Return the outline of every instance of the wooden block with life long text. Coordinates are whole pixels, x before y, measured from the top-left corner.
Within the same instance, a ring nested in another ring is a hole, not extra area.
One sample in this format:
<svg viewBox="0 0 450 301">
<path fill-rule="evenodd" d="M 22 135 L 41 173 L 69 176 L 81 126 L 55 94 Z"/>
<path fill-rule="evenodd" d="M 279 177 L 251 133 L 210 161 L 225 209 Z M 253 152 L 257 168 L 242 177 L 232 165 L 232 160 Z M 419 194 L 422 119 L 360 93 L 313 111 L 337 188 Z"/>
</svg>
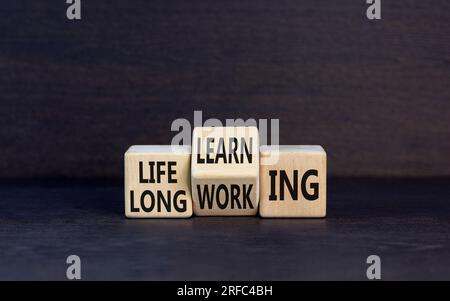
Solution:
<svg viewBox="0 0 450 301">
<path fill-rule="evenodd" d="M 136 145 L 130 147 L 125 154 L 124 158 L 125 162 L 125 216 L 131 218 L 186 218 L 192 216 L 192 200 L 190 190 L 190 172 L 191 148 L 186 146 L 156 145 Z"/>
<path fill-rule="evenodd" d="M 259 136 L 257 127 L 196 127 L 193 132 L 192 145 L 192 164 L 191 177 L 194 215 L 203 216 L 228 216 L 233 215 L 240 216 L 257 215 L 259 199 Z"/>
<path fill-rule="evenodd" d="M 260 207 L 259 212 L 261 217 L 326 217 L 326 154 L 324 150 L 321 146 L 313 145 L 293 145 L 291 146 L 262 146 L 260 150 L 261 161 L 260 172 L 261 189 L 260 194 Z M 264 164 L 265 161 L 273 161 L 272 163 Z M 275 160 L 269 160 L 270 157 Z"/>
</svg>

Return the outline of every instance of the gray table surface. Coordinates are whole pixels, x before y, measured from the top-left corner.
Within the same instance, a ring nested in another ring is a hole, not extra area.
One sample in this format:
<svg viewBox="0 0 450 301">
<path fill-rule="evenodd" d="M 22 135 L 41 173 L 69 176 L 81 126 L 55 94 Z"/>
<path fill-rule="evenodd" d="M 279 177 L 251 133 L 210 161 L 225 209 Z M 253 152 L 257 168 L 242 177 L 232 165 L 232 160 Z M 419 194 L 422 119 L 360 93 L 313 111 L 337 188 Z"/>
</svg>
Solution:
<svg viewBox="0 0 450 301">
<path fill-rule="evenodd" d="M 82 279 L 91 280 L 359 280 L 365 280 L 367 255 L 376 254 L 382 258 L 382 280 L 423 279 L 450 280 L 450 208 L 448 190 L 450 179 L 385 179 L 331 178 L 329 182 L 328 218 L 322 219 L 281 219 L 202 217 L 180 220 L 129 220 L 123 216 L 123 187 L 119 181 L 76 181 L 2 182 L 0 186 L 0 280 L 45 279 L 64 280 L 66 273 L 66 257 L 72 253 L 81 257 Z"/>
</svg>

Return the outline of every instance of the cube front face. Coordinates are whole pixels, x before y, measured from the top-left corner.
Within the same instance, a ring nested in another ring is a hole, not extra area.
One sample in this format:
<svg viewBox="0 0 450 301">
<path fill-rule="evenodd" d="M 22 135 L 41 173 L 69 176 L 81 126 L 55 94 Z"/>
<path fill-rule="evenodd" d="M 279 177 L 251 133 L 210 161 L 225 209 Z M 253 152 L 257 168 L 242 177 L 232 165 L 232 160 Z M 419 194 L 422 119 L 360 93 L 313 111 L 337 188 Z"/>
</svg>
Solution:
<svg viewBox="0 0 450 301">
<path fill-rule="evenodd" d="M 178 148 L 177 151 L 172 150 L 171 146 L 132 146 L 125 154 L 125 216 L 131 218 L 187 218 L 192 216 L 192 200 L 190 190 L 190 171 L 191 155 L 189 147 Z"/>
<path fill-rule="evenodd" d="M 268 165 L 261 165 L 260 170 L 261 191 L 260 192 L 260 207 L 259 212 L 262 217 L 326 217 L 326 154 L 322 147 L 318 146 L 280 146 L 278 150 L 271 147 L 261 147 L 261 159 L 273 156 L 278 152 L 278 162 Z"/>
<path fill-rule="evenodd" d="M 192 149 L 192 168 L 191 177 L 193 206 L 194 214 L 200 216 L 248 216 L 257 214 L 259 201 L 259 134 L 256 127 L 198 127 L 193 130 Z"/>
</svg>

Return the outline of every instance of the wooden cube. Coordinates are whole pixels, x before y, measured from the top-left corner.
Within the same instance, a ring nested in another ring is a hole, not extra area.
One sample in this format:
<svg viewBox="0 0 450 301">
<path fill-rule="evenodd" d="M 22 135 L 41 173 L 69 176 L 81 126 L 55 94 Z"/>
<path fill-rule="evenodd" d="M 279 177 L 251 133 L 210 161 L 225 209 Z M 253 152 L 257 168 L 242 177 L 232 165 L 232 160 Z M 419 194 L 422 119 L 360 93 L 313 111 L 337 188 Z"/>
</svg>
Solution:
<svg viewBox="0 0 450 301">
<path fill-rule="evenodd" d="M 125 216 L 131 218 L 186 218 L 192 216 L 192 200 L 190 190 L 190 171 L 191 147 L 185 147 L 165 145 L 136 145 L 129 148 L 124 156 L 125 164 Z"/>
<path fill-rule="evenodd" d="M 259 199 L 259 136 L 257 127 L 196 127 L 193 132 L 192 147 L 192 162 L 191 179 L 194 214 L 201 216 L 245 216 L 257 214 Z"/>
<path fill-rule="evenodd" d="M 260 207 L 259 212 L 262 217 L 326 217 L 326 154 L 324 150 L 321 146 L 315 146 L 305 145 L 303 146 L 262 146 L 260 150 L 261 162 L 270 161 L 278 161 L 267 165 L 260 165 L 260 172 L 261 190 L 260 193 Z M 267 160 L 270 158 L 276 158 L 279 160 Z"/>
</svg>

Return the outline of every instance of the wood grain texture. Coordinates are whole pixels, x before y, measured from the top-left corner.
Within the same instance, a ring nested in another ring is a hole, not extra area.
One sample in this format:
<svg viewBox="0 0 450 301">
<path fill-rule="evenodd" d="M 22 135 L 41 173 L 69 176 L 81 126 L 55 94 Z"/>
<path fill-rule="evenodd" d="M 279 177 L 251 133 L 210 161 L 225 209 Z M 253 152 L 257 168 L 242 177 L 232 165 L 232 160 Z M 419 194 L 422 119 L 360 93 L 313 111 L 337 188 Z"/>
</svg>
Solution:
<svg viewBox="0 0 450 301">
<path fill-rule="evenodd" d="M 196 127 L 193 132 L 192 140 L 191 187 L 194 214 L 198 216 L 252 216 L 257 215 L 259 204 L 260 183 L 259 176 L 260 161 L 259 152 L 259 135 L 257 127 Z"/>
<path fill-rule="evenodd" d="M 203 110 L 205 118 L 280 118 L 280 144 L 321 144 L 327 149 L 330 175 L 354 176 L 450 176 L 450 121 L 450 25 L 450 2 L 446 0 L 383 1 L 381 22 L 370 22 L 365 17 L 366 1 L 260 0 L 236 1 L 83 1 L 82 21 L 70 22 L 65 17 L 66 1 L 35 1 L 15 0 L 0 4 L 0 141 L 0 178 L 66 177 L 70 178 L 123 177 L 123 153 L 131 144 L 167 144 L 173 136 L 169 126 L 175 118 L 193 118 L 193 110 Z"/>
<path fill-rule="evenodd" d="M 326 217 L 326 200 L 327 162 L 325 150 L 320 146 L 312 146 L 308 145 L 298 146 L 293 145 L 291 146 L 278 146 L 269 147 L 265 146 L 261 147 L 260 160 L 273 158 L 276 159 L 273 164 L 261 164 L 260 169 L 260 203 L 259 214 L 263 217 Z"/>
<path fill-rule="evenodd" d="M 125 216 L 129 218 L 186 218 L 191 217 L 193 212 L 190 185 L 191 187 L 191 148 L 187 146 L 174 149 L 169 145 L 165 145 L 139 146 L 135 145 L 130 147 L 124 155 L 125 166 L 124 170 L 125 210 Z"/>
</svg>

